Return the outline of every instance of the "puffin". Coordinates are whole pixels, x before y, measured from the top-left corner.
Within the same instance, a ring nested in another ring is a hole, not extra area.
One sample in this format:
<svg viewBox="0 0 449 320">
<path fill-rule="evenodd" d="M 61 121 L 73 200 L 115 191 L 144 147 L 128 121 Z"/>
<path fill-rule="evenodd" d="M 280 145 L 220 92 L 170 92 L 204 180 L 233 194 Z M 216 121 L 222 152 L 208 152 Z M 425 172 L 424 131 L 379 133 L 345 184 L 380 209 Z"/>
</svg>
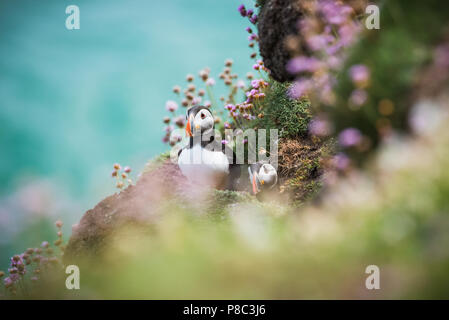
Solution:
<svg viewBox="0 0 449 320">
<path fill-rule="evenodd" d="M 278 178 L 276 169 L 269 163 L 261 161 L 255 163 L 248 166 L 248 170 L 250 182 L 252 189 L 253 194 L 256 195 L 260 192 L 266 190 L 272 189 L 277 183 Z"/>
<path fill-rule="evenodd" d="M 218 189 L 232 190 L 236 190 L 238 180 L 241 174 L 241 169 L 240 165 L 236 164 L 236 156 L 232 149 L 226 145 L 215 139 L 215 120 L 210 110 L 204 106 L 193 106 L 187 110 L 186 119 L 186 134 L 189 138 L 189 143 L 178 152 L 178 165 L 182 173 L 188 180 L 197 185 L 206 186 Z"/>
</svg>

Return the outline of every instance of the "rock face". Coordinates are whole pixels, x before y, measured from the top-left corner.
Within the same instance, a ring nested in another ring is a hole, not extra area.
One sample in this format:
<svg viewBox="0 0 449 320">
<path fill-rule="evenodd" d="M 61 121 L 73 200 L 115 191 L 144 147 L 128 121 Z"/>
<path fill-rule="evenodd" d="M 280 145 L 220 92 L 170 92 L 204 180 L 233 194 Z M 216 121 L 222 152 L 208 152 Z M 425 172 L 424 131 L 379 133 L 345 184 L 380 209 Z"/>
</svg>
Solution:
<svg viewBox="0 0 449 320">
<path fill-rule="evenodd" d="M 148 224 L 158 217 L 158 213 L 163 199 L 168 199 L 180 194 L 185 190 L 189 189 L 187 186 L 188 183 L 179 170 L 178 166 L 167 160 L 156 169 L 145 173 L 144 173 L 138 181 L 135 186 L 130 186 L 121 192 L 108 197 L 103 200 L 92 209 L 87 211 L 83 216 L 78 224 L 73 227 L 72 234 L 64 254 L 64 259 L 67 264 L 79 257 L 84 257 L 94 255 L 100 252 L 103 247 L 107 242 L 109 237 L 120 227 L 127 224 L 139 225 Z"/>
<path fill-rule="evenodd" d="M 289 201 L 299 203 L 314 198 L 322 188 L 322 182 L 326 159 L 334 152 L 334 143 L 330 140 L 321 140 L 315 137 L 309 137 L 298 139 L 291 139 L 285 138 L 280 140 L 279 147 L 279 164 L 278 171 L 280 188 L 289 196 Z"/>
<path fill-rule="evenodd" d="M 282 82 L 293 80 L 293 77 L 286 70 L 286 64 L 290 58 L 290 54 L 285 47 L 285 41 L 287 36 L 297 34 L 297 23 L 302 14 L 298 0 L 266 0 L 260 11 L 258 19 L 258 30 L 260 53 L 263 59 L 265 65 L 271 72 L 271 76 L 276 80 Z"/>
<path fill-rule="evenodd" d="M 192 184 L 183 176 L 177 164 L 172 163 L 169 159 L 165 158 L 150 162 L 135 185 L 130 186 L 122 191 L 104 199 L 93 208 L 85 213 L 78 224 L 72 227 L 72 234 L 64 254 L 64 264 L 76 264 L 84 259 L 100 257 L 107 245 L 111 243 L 111 239 L 120 238 L 123 227 L 131 226 L 133 230 L 145 232 L 152 232 L 152 226 L 156 225 L 167 211 L 167 204 L 172 200 L 178 207 L 182 207 L 198 215 L 207 214 L 219 215 L 221 210 L 230 204 L 234 203 L 251 201 L 254 197 L 250 196 L 247 192 L 237 191 L 214 190 L 206 187 Z M 241 183 L 245 184 L 246 179 Z"/>
</svg>

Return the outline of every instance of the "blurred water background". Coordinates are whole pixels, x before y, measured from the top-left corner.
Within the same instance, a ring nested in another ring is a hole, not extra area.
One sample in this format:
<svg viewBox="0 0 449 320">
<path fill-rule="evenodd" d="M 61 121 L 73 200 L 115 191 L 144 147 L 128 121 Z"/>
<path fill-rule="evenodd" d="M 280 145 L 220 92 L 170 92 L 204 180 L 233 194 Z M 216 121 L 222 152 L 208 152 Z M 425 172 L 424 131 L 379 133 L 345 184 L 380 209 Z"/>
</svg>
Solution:
<svg viewBox="0 0 449 320">
<path fill-rule="evenodd" d="M 1 0 L 0 5 L 0 248 L 0 269 L 5 268 L 11 255 L 46 239 L 53 240 L 54 230 L 53 221 L 60 217 L 65 223 L 65 235 L 69 237 L 71 225 L 77 222 L 84 212 L 106 196 L 116 191 L 110 173 L 114 162 L 132 166 L 135 177 L 148 160 L 167 148 L 161 141 L 163 130 L 162 118 L 166 113 L 164 106 L 167 99 L 174 98 L 171 91 L 174 84 L 184 85 L 185 75 L 209 66 L 215 76 L 222 70 L 224 60 L 229 57 L 235 58 L 234 70 L 243 77 L 251 65 L 247 38 L 244 29 L 248 24 L 237 12 L 238 0 L 215 1 L 209 0 L 169 0 L 165 1 L 145 0 L 121 1 L 93 0 Z M 65 26 L 66 15 L 65 8 L 72 3 L 80 7 L 81 29 L 68 31 Z"/>
</svg>

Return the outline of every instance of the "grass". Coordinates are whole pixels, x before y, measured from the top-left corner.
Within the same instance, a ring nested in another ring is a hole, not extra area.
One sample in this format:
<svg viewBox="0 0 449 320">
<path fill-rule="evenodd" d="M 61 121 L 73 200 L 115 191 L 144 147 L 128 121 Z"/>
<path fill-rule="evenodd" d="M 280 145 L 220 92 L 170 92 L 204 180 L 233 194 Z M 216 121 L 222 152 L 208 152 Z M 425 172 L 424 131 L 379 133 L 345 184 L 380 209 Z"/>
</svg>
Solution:
<svg viewBox="0 0 449 320">
<path fill-rule="evenodd" d="M 270 89 L 267 91 L 264 103 L 264 118 L 255 121 L 254 126 L 258 128 L 263 128 L 269 131 L 269 129 L 279 129 L 279 137 L 290 138 L 298 138 L 307 136 L 308 126 L 311 119 L 310 102 L 306 99 L 298 100 L 289 98 L 287 92 L 290 85 L 289 83 L 281 83 L 273 80 L 270 84 Z"/>
</svg>

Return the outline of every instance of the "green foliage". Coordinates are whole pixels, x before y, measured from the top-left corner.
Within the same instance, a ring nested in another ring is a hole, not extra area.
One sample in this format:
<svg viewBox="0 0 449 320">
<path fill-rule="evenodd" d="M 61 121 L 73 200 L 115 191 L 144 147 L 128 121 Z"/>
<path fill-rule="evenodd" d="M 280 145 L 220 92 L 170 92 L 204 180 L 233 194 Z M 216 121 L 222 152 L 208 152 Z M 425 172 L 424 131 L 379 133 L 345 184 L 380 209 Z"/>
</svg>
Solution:
<svg viewBox="0 0 449 320">
<path fill-rule="evenodd" d="M 369 137 L 372 147 L 377 146 L 380 140 L 379 129 L 380 121 L 387 123 L 393 128 L 399 131 L 408 131 L 408 114 L 412 104 L 410 99 L 416 80 L 417 73 L 432 58 L 432 50 L 441 38 L 444 27 L 449 19 L 449 2 L 435 0 L 430 2 L 405 1 L 385 1 L 381 11 L 380 30 L 367 30 L 359 43 L 354 47 L 338 80 L 337 95 L 337 104 L 328 110 L 331 115 L 337 131 L 350 127 L 358 128 L 365 136 Z M 363 64 L 369 67 L 371 74 L 370 86 L 366 89 L 368 93 L 368 101 L 358 110 L 351 109 L 348 102 L 350 96 L 354 88 L 348 74 L 348 69 L 355 64 Z M 382 115 L 379 111 L 379 103 L 384 99 L 388 99 L 393 103 L 394 111 L 391 115 Z"/>
<path fill-rule="evenodd" d="M 324 160 L 330 158 L 335 152 L 335 143 L 333 139 L 329 139 L 323 140 L 315 137 L 306 139 L 281 139 L 279 151 L 279 163 L 278 172 L 280 179 L 280 185 L 284 192 L 288 194 L 293 204 L 300 204 L 313 198 L 322 189 L 322 175 L 324 171 Z"/>
<path fill-rule="evenodd" d="M 148 226 L 143 224 L 138 227 L 152 231 L 147 233 L 134 227 L 107 240 L 108 247 L 106 256 L 96 255 L 88 261 L 73 261 L 82 271 L 82 285 L 80 290 L 66 290 L 59 280 L 48 283 L 36 282 L 25 295 L 19 290 L 17 298 L 67 298 L 138 299 L 298 299 L 302 298 L 343 299 L 391 299 L 448 298 L 448 275 L 449 257 L 447 253 L 449 220 L 449 131 L 444 125 L 444 118 L 443 125 L 427 136 L 401 144 L 402 148 L 392 145 L 375 161 L 373 179 L 368 183 L 362 175 L 352 177 L 350 182 L 335 186 L 321 203 L 313 206 L 304 206 L 293 215 L 289 206 L 246 201 L 237 193 L 217 190 L 214 201 L 222 205 L 222 222 L 218 223 L 213 215 L 197 215 L 194 210 L 171 206 Z M 375 263 L 381 270 L 381 290 L 364 290 L 365 267 Z M 395 166 L 390 163 L 406 153 L 406 160 L 402 166 Z M 231 204 L 239 199 L 244 201 L 237 204 Z"/>
<path fill-rule="evenodd" d="M 307 135 L 308 127 L 311 117 L 310 108 L 310 103 L 307 99 L 298 100 L 289 98 L 287 91 L 290 85 L 289 83 L 282 83 L 272 80 L 269 89 L 266 93 L 266 97 L 264 101 L 264 117 L 255 122 L 254 127 L 268 129 L 279 129 L 279 136 L 282 137 L 295 138 L 304 137 Z"/>
<path fill-rule="evenodd" d="M 234 204 L 248 202 L 253 202 L 254 198 L 249 195 L 248 193 L 244 192 L 240 192 L 228 190 L 214 190 L 213 196 L 211 198 L 208 205 L 208 213 L 213 216 L 220 218 L 222 218 L 225 213 L 228 206 Z"/>
</svg>

